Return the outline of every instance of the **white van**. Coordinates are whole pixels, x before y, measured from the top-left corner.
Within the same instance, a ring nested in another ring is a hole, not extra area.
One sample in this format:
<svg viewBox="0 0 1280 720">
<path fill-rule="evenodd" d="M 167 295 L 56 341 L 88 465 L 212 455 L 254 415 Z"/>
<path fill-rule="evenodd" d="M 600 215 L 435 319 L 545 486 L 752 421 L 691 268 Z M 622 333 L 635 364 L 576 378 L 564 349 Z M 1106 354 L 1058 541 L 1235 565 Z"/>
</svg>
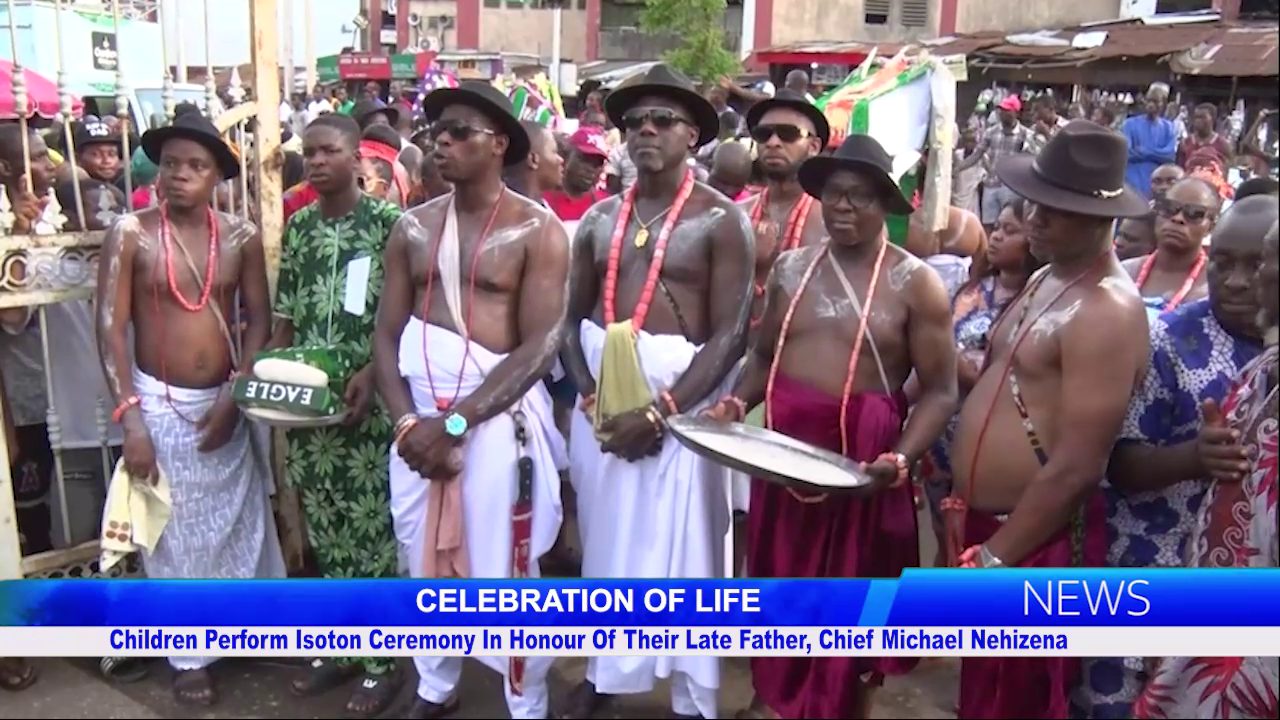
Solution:
<svg viewBox="0 0 1280 720">
<path fill-rule="evenodd" d="M 134 88 L 129 91 L 130 103 L 130 114 L 139 133 L 143 132 L 164 119 L 163 88 L 159 86 Z M 84 87 L 80 92 L 73 91 L 84 101 L 84 114 L 98 116 L 115 115 L 117 110 L 116 96 L 113 92 L 105 91 L 99 86 Z M 173 97 L 175 105 L 187 102 L 195 104 L 209 115 L 209 110 L 204 86 L 197 84 L 182 84 L 174 83 L 173 88 Z M 225 109 L 220 101 L 215 96 L 213 114 L 218 114 Z"/>
</svg>

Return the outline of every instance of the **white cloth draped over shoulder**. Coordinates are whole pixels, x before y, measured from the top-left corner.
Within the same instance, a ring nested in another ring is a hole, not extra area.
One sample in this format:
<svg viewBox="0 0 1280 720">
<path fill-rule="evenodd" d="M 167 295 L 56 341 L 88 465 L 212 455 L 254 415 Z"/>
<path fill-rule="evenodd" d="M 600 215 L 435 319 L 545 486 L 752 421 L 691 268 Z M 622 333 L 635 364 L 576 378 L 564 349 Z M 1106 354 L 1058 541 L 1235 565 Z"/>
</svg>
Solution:
<svg viewBox="0 0 1280 720">
<path fill-rule="evenodd" d="M 509 578 L 512 564 L 512 507 L 517 498 L 517 461 L 520 456 L 512 416 L 504 412 L 467 431 L 463 459 L 463 471 L 456 481 L 462 483 L 463 522 L 472 578 Z M 406 379 L 417 412 L 423 417 L 438 415 L 437 392 L 445 400 L 469 396 L 506 356 L 496 354 L 473 342 L 463 367 L 468 343 L 457 333 L 410 317 L 401 335 L 398 363 L 400 374 Z M 557 538 L 562 518 L 559 469 L 567 465 L 565 446 L 554 424 L 550 395 L 542 383 L 535 383 L 516 406 L 525 414 L 529 437 L 527 452 L 534 464 L 530 576 L 538 576 L 537 559 L 551 548 Z M 390 454 L 391 507 L 398 541 L 407 547 L 411 574 L 416 578 L 422 575 L 429 481 L 408 467 L 393 445 Z M 552 658 L 529 658 L 525 673 L 526 696 L 544 682 Z M 432 677 L 453 672 L 442 667 L 457 658 L 415 658 L 423 683 L 430 685 Z M 508 666 L 507 658 L 477 658 L 505 676 Z M 420 685 L 419 695 L 436 703 L 444 698 Z M 432 363 L 429 383 L 426 361 Z M 424 358 L 424 332 L 427 354 Z"/>
<path fill-rule="evenodd" d="M 583 550 L 583 577 L 646 578 L 716 578 L 724 575 L 724 540 L 731 521 L 725 469 L 688 451 L 668 435 L 659 455 L 632 463 L 601 451 L 589 419 L 581 411 L 574 411 L 570 436 L 571 477 L 578 495 L 578 514 Z M 587 675 L 600 693 L 639 693 L 651 690 L 656 679 L 682 672 L 700 688 L 713 690 L 719 686 L 718 657 L 603 657 L 590 660 Z M 646 380 L 655 395 L 673 386 L 689 366 L 700 347 L 680 335 L 655 335 L 641 330 L 636 339 L 637 352 Z M 598 381 L 606 331 L 591 320 L 582 320 L 579 332 L 588 367 Z M 702 717 L 715 717 L 714 701 L 709 709 L 694 692 Z M 720 397 L 715 391 L 705 401 L 685 412 L 697 412 Z"/>
</svg>

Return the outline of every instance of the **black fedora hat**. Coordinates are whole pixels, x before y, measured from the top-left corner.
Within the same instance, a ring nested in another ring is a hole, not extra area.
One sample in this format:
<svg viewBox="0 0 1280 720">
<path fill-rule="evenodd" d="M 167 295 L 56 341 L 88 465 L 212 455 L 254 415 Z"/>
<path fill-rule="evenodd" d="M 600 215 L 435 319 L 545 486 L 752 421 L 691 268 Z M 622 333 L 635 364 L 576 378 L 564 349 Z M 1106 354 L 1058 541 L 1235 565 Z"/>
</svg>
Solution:
<svg viewBox="0 0 1280 720">
<path fill-rule="evenodd" d="M 504 165 L 511 165 L 527 159 L 530 148 L 530 141 L 526 132 L 515 115 L 510 99 L 490 83 L 477 80 L 461 82 L 457 88 L 438 88 L 427 95 L 421 104 L 426 121 L 435 122 L 446 107 L 457 104 L 469 106 L 481 112 L 500 128 L 500 132 L 508 137 L 509 144 L 504 156 Z"/>
<path fill-rule="evenodd" d="M 801 165 L 798 175 L 799 183 L 809 195 L 819 199 L 827 180 L 833 173 L 843 170 L 859 172 L 871 177 L 880 189 L 886 212 L 895 215 L 910 215 L 915 209 L 904 195 L 892 176 L 892 158 L 872 136 L 861 134 L 850 134 L 832 155 L 822 155 L 810 158 Z"/>
<path fill-rule="evenodd" d="M 399 110 L 377 99 L 367 99 L 356 103 L 352 109 L 351 115 L 355 119 L 362 129 L 366 127 L 371 116 L 378 113 L 386 114 L 389 123 L 394 127 L 397 123 L 400 115 Z"/>
<path fill-rule="evenodd" d="M 174 139 L 186 139 L 202 145 L 212 153 L 224 180 L 238 177 L 240 170 L 239 161 L 211 121 L 202 114 L 192 112 L 176 116 L 171 125 L 149 130 L 142 135 L 141 144 L 143 151 L 152 162 L 159 165 L 162 147 L 167 142 Z"/>
<path fill-rule="evenodd" d="M 787 89 L 780 89 L 775 93 L 774 97 L 758 102 L 749 109 L 746 115 L 746 121 L 748 128 L 754 129 L 759 123 L 762 117 L 771 110 L 777 108 L 784 108 L 794 110 L 806 116 L 813 124 L 820 140 L 822 148 L 826 147 L 830 137 L 830 129 L 829 124 L 823 112 L 807 100 L 803 95 Z"/>
<path fill-rule="evenodd" d="M 713 106 L 696 91 L 691 80 L 678 71 L 662 63 L 652 66 L 648 71 L 610 93 L 605 100 L 605 110 L 613 124 L 620 128 L 624 127 L 624 114 L 642 98 L 648 96 L 666 97 L 682 105 L 693 117 L 693 121 L 699 130 L 698 146 L 704 145 L 717 137 L 719 130 L 719 116 Z"/>
<path fill-rule="evenodd" d="M 1020 155 L 1001 159 L 995 166 L 997 176 L 1012 191 L 1022 197 L 1038 204 L 1082 215 L 1107 218 L 1139 217 L 1150 212 L 1149 203 L 1124 183 L 1127 160 L 1127 143 L 1122 135 L 1085 120 L 1074 120 L 1063 126 L 1036 156 Z"/>
</svg>

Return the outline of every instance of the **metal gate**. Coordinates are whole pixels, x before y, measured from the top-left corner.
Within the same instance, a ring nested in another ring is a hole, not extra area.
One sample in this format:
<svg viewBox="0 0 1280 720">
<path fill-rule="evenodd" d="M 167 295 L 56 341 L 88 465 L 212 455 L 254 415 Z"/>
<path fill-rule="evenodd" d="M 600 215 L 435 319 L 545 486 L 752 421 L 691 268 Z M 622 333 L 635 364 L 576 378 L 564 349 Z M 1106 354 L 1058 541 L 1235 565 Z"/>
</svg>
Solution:
<svg viewBox="0 0 1280 720">
<path fill-rule="evenodd" d="M 67 395 L 58 385 L 70 381 L 67 372 L 95 378 L 102 375 L 92 329 L 97 257 L 111 213 L 105 193 L 86 199 L 79 181 L 70 182 L 71 194 L 63 193 L 64 207 L 52 191 L 39 218 L 31 224 L 16 215 L 10 193 L 32 192 L 32 153 L 42 142 L 30 133 L 43 123 L 32 114 L 34 100 L 19 44 L 22 33 L 39 33 L 43 46 L 53 40 L 56 56 L 57 117 L 62 122 L 61 147 L 71 178 L 78 177 L 73 131 L 75 101 L 69 87 L 78 68 L 66 65 L 69 0 L 39 2 L 3 0 L 14 81 L 11 88 L 0 87 L 0 100 L 11 93 L 21 137 L 21 159 L 11 161 L 8 182 L 20 171 L 22 180 L 0 189 L 0 315 L 5 318 L 0 344 L 22 338 L 30 346 L 43 378 L 43 388 L 6 379 L 10 393 L 0 392 L 0 408 L 9 419 L 12 393 L 43 395 L 47 402 L 44 425 L 52 458 L 51 480 L 43 497 L 33 498 L 28 491 L 40 482 L 39 463 L 13 467 L 15 433 L 0 432 L 0 579 L 98 575 L 98 536 L 106 485 L 114 467 L 109 408 L 100 400 L 91 407 L 71 411 L 54 401 Z M 261 229 L 273 295 L 279 261 L 282 218 L 277 0 L 197 0 L 182 0 L 185 26 L 203 19 L 205 56 L 204 102 L 217 127 L 239 152 L 241 175 L 219 190 L 218 209 L 252 219 Z M 216 2 L 245 2 L 249 9 L 253 80 L 252 101 L 233 72 L 227 93 L 229 108 L 220 103 L 210 54 L 209 14 Z M 172 121 L 176 104 L 170 58 L 184 55 L 167 40 L 166 25 L 177 27 L 177 18 L 164 18 L 164 10 L 177 4 L 148 0 L 101 0 L 95 21 L 119 38 L 122 22 L 158 22 L 163 56 L 162 122 Z M 123 132 L 123 192 L 128 211 L 134 209 L 135 180 L 131 160 L 142 114 L 136 95 L 128 88 L 125 57 L 115 54 L 114 111 Z M 41 502 L 49 506 L 51 549 L 23 554 L 18 516 Z M 92 353 L 70 358 L 61 345 L 77 327 L 83 335 L 87 315 Z M 53 27 L 19 27 L 18 9 L 52 11 Z M 96 437 L 96 447 L 71 446 L 63 436 L 69 422 Z M 75 3 L 75 14 L 94 11 L 83 1 Z M 26 424 L 20 429 L 29 443 L 36 430 Z M 79 318 L 80 325 L 59 325 L 66 317 Z"/>
</svg>

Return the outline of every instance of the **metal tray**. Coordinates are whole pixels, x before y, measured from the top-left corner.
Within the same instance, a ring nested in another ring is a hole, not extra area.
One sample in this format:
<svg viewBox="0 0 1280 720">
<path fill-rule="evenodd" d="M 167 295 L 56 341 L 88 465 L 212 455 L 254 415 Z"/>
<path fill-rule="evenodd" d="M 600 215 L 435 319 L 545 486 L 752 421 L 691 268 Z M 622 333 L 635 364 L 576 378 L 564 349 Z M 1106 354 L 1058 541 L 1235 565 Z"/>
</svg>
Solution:
<svg viewBox="0 0 1280 720">
<path fill-rule="evenodd" d="M 873 491 L 873 480 L 861 470 L 859 463 L 838 454 L 770 430 L 738 423 L 723 423 L 703 416 L 691 415 L 676 415 L 667 418 L 667 425 L 678 441 L 692 452 L 731 468 L 762 479 L 810 491 L 834 493 L 867 493 Z M 815 460 L 830 466 L 837 481 L 832 483 L 831 478 L 816 478 L 804 469 Z M 751 455 L 763 461 L 758 465 L 747 463 L 731 445 L 740 449 L 752 444 L 761 448 Z"/>
<path fill-rule="evenodd" d="M 348 417 L 348 411 L 344 410 L 335 415 L 312 417 L 301 417 L 294 414 L 268 408 L 251 407 L 242 409 L 244 414 L 249 418 L 274 427 L 289 428 L 313 428 L 334 426 L 342 423 Z"/>
</svg>

